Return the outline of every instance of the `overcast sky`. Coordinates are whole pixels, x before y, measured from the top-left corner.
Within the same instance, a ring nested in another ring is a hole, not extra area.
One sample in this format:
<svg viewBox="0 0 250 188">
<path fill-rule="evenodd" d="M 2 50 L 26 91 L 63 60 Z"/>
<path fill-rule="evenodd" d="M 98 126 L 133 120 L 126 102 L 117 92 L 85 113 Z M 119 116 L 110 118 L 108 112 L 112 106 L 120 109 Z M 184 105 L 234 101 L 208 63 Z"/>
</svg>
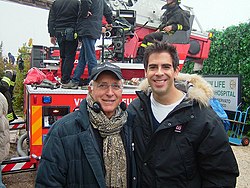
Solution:
<svg viewBox="0 0 250 188">
<path fill-rule="evenodd" d="M 16 56 L 18 52 L 18 48 L 20 48 L 24 43 L 28 43 L 29 38 L 33 38 L 33 44 L 49 46 L 50 44 L 49 37 L 47 29 L 47 23 L 48 15 L 49 11 L 37 8 L 21 5 L 0 0 L 0 41 L 3 41 L 3 55 L 7 55 L 8 52 L 10 52 Z M 182 0 L 182 4 L 187 5 L 193 8 L 195 14 L 204 30 L 216 29 L 219 30 L 224 29 L 232 25 L 236 25 L 250 21 L 250 16 L 249 12 L 250 8 L 250 0 L 186 0 Z"/>
</svg>

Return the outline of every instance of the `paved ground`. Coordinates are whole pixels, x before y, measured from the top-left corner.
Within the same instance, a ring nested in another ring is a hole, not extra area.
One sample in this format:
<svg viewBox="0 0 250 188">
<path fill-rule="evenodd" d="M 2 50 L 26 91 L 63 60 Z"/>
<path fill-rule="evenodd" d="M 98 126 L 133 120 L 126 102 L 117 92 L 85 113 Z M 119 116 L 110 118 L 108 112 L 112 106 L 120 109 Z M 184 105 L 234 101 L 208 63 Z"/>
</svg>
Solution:
<svg viewBox="0 0 250 188">
<path fill-rule="evenodd" d="M 240 146 L 232 146 L 232 148 L 234 152 L 237 159 L 240 171 L 240 175 L 237 181 L 237 184 L 236 188 L 249 188 L 250 186 L 250 159 L 250 146 L 244 146 L 246 147 Z M 5 184 L 7 188 L 33 188 L 36 174 L 36 172 L 24 172 L 26 173 L 22 173 L 10 175 L 4 175 L 3 177 L 3 181 Z"/>
<path fill-rule="evenodd" d="M 15 174 L 9 175 L 4 175 L 3 177 L 3 181 L 6 186 L 6 188 L 34 188 L 34 184 L 36 173 L 35 171 L 31 172 L 27 172 Z"/>
<path fill-rule="evenodd" d="M 240 175 L 238 178 L 237 183 L 237 188 L 249 188 L 250 186 L 250 146 L 232 146 L 232 148 L 237 159 L 238 165 L 239 165 Z"/>
</svg>

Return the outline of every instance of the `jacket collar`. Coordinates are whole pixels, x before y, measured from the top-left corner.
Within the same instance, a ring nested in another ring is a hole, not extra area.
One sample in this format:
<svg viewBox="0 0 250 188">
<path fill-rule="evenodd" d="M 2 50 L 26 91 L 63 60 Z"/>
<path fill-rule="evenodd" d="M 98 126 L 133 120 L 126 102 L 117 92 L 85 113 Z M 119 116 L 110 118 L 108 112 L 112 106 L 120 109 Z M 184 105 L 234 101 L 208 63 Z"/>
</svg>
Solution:
<svg viewBox="0 0 250 188">
<path fill-rule="evenodd" d="M 180 90 L 186 93 L 187 93 L 187 95 L 188 99 L 197 101 L 200 106 L 209 106 L 209 101 L 214 95 L 212 87 L 202 76 L 195 74 L 187 74 L 179 73 L 179 74 L 175 81 L 175 86 Z M 148 83 L 148 82 L 147 78 L 140 83 L 138 89 L 142 91 L 147 95 L 149 96 L 150 92 L 151 94 L 151 89 Z M 137 92 L 138 94 L 141 92 Z"/>
<path fill-rule="evenodd" d="M 79 112 L 76 118 L 76 120 L 83 130 L 85 131 L 89 128 L 90 124 L 89 123 L 89 119 L 87 109 L 87 103 L 85 98 L 81 103 L 79 108 Z"/>
<path fill-rule="evenodd" d="M 82 130 L 78 135 L 79 140 L 87 159 L 92 169 L 98 183 L 100 187 L 105 187 L 104 166 L 102 159 L 101 151 L 100 150 L 91 126 L 89 120 L 87 109 L 87 103 L 85 99 L 81 102 L 81 104 L 79 110 L 79 112 L 76 118 L 76 120 L 81 128 Z"/>
</svg>

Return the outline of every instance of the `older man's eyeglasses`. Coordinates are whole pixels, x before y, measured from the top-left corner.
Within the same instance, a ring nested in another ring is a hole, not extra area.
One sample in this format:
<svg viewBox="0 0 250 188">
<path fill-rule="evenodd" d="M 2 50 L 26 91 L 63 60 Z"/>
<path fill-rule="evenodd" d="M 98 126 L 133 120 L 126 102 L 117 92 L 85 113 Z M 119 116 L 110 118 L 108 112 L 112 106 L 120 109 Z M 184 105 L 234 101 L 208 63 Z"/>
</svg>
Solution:
<svg viewBox="0 0 250 188">
<path fill-rule="evenodd" d="M 123 88 L 123 85 L 116 83 L 109 84 L 107 83 L 100 83 L 96 85 L 97 87 L 97 88 L 101 89 L 106 90 L 111 86 L 112 89 L 115 90 L 119 90 Z"/>
</svg>

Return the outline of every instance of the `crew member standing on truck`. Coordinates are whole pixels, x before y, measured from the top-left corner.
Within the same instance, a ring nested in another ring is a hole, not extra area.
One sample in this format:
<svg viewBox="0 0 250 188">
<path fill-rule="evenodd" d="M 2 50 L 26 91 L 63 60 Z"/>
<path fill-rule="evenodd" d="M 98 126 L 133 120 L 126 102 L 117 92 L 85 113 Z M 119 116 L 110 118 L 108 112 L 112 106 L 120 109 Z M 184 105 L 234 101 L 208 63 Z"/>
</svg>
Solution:
<svg viewBox="0 0 250 188">
<path fill-rule="evenodd" d="M 78 15 L 80 4 L 79 0 L 55 0 L 53 3 L 49 13 L 48 24 L 48 31 L 50 35 L 51 44 L 55 45 L 58 43 L 60 51 L 61 65 L 62 78 L 61 79 L 62 87 L 70 82 L 71 76 L 70 78 L 74 65 L 75 57 L 78 44 L 78 40 L 76 31 L 76 27 Z"/>
<path fill-rule="evenodd" d="M 190 21 L 189 23 L 190 14 L 189 12 L 182 9 L 179 5 L 181 2 L 181 0 L 165 0 L 168 2 L 161 8 L 165 11 L 161 17 L 161 23 L 158 28 L 156 32 L 152 33 L 149 34 L 145 36 L 137 52 L 137 57 L 136 61 L 138 62 L 142 62 L 143 57 L 144 53 L 146 47 L 150 45 L 156 40 L 160 41 L 164 39 L 163 38 L 164 34 L 171 35 L 180 30 L 186 31 L 190 29 Z"/>
<path fill-rule="evenodd" d="M 72 79 L 70 83 L 64 86 L 63 88 L 68 89 L 78 89 L 79 84 L 82 73 L 83 74 L 86 64 L 88 64 L 88 75 L 90 75 L 93 68 L 97 65 L 97 61 L 95 52 L 95 48 L 96 40 L 101 37 L 102 27 L 102 20 L 103 14 L 108 22 L 108 27 L 112 26 L 112 12 L 108 5 L 106 4 L 105 0 L 81 0 L 81 7 L 78 20 L 77 31 L 79 36 L 79 40 L 82 42 L 82 46 L 80 52 L 79 60 Z M 88 80 L 87 82 L 89 82 L 89 78 Z"/>
</svg>

